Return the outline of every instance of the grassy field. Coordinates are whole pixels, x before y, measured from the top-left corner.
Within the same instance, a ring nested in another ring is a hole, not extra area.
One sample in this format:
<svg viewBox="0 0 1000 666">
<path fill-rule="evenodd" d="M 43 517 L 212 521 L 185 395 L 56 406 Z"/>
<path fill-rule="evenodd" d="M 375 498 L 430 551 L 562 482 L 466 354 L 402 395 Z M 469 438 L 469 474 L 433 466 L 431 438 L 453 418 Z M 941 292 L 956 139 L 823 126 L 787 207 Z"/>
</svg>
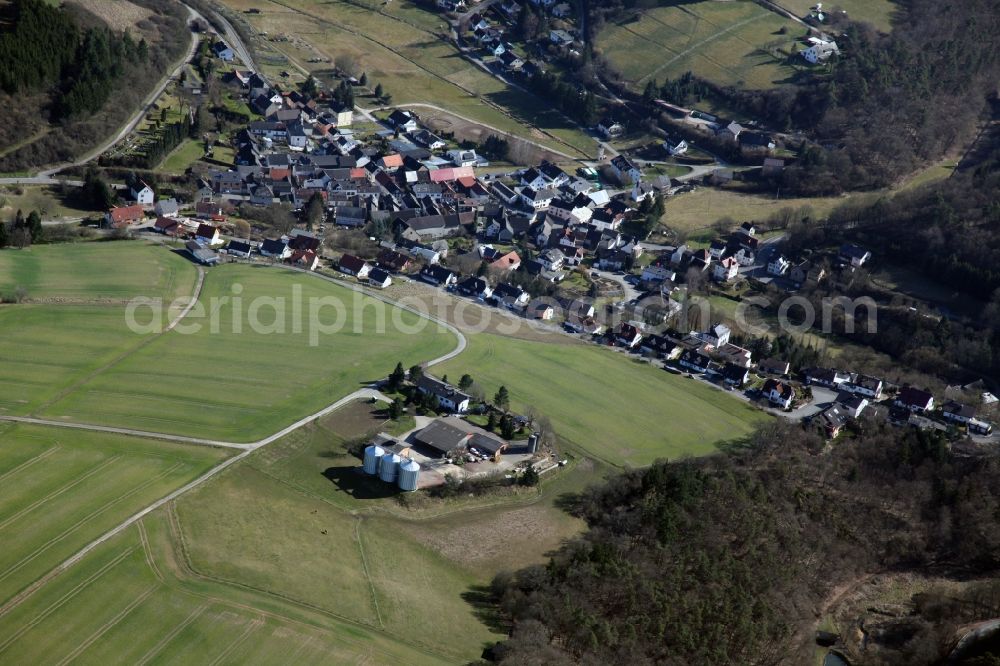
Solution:
<svg viewBox="0 0 1000 666">
<path fill-rule="evenodd" d="M 65 194 L 59 191 L 59 187 L 27 185 L 23 186 L 0 186 L 0 218 L 8 222 L 20 208 L 26 216 L 31 210 L 38 210 L 43 220 L 58 220 L 62 219 L 73 220 L 94 216 L 98 212 L 88 208 L 81 202 L 77 201 L 72 190 Z"/>
<path fill-rule="evenodd" d="M 105 664 L 109 663 L 206 664 L 282 663 L 311 664 L 350 663 L 428 665 L 454 663 L 454 659 L 413 645 L 406 637 L 390 635 L 297 603 L 245 587 L 228 585 L 194 573 L 188 567 L 176 529 L 163 509 L 96 549 L 78 565 L 48 583 L 0 618 L 0 659 L 6 663 L 56 663 Z"/>
<path fill-rule="evenodd" d="M 192 263 L 180 255 L 155 245 L 138 241 L 107 243 L 93 242 L 73 244 L 39 245 L 23 250 L 0 250 L 0 285 L 22 286 L 26 289 L 28 299 L 39 302 L 123 302 L 135 297 L 161 298 L 167 303 L 178 297 L 190 297 L 198 273 Z"/>
<path fill-rule="evenodd" d="M 354 59 L 358 71 L 366 71 L 372 86 L 378 81 L 393 96 L 393 104 L 430 103 L 485 124 L 572 154 L 594 156 L 596 143 L 561 115 L 552 111 L 538 98 L 507 86 L 460 57 L 455 49 L 440 38 L 447 32 L 442 18 L 407 2 L 391 3 L 387 9 L 381 4 L 368 7 L 342 0 L 320 3 L 304 0 L 225 0 L 226 5 L 240 12 L 250 8 L 259 9 L 261 13 L 247 17 L 255 29 L 274 37 L 280 35 L 290 37 L 287 42 L 262 42 L 268 49 L 275 49 L 329 83 L 323 72 L 331 69 L 329 64 L 307 62 L 316 56 L 332 60 L 346 56 Z M 358 98 L 360 106 L 372 106 L 372 99 Z"/>
<path fill-rule="evenodd" d="M 743 437 L 766 416 L 730 396 L 700 383 L 664 372 L 644 363 L 631 362 L 620 355 L 592 346 L 551 346 L 483 334 L 470 339 L 469 351 L 443 365 L 439 371 L 455 377 L 468 372 L 491 396 L 502 383 L 511 391 L 513 409 L 521 410 L 529 406 L 550 418 L 558 435 L 592 456 L 613 464 L 646 465 L 657 459 L 712 453 L 717 442 Z"/>
<path fill-rule="evenodd" d="M 804 206 L 811 206 L 816 216 L 823 216 L 838 205 L 846 201 L 846 197 L 788 198 L 779 199 L 745 194 L 727 190 L 703 187 L 693 192 L 666 199 L 666 210 L 662 223 L 672 229 L 690 233 L 709 229 L 713 223 L 724 217 L 729 217 L 737 221 L 762 220 L 784 208 L 797 209 Z"/>
<path fill-rule="evenodd" d="M 723 2 L 701 1 L 653 8 L 634 18 L 603 28 L 598 40 L 598 47 L 625 79 L 640 88 L 650 79 L 662 80 L 675 78 L 688 71 L 720 84 L 759 89 L 773 87 L 795 73 L 787 54 L 796 51 L 794 41 L 803 31 L 797 24 L 751 2 Z"/>
<path fill-rule="evenodd" d="M 887 32 L 891 31 L 893 18 L 897 8 L 895 3 L 890 0 L 839 0 L 831 3 L 824 3 L 824 7 L 829 10 L 845 10 L 851 19 L 870 23 L 880 30 Z M 785 0 L 782 5 L 800 17 L 808 16 L 811 8 L 817 4 L 812 0 Z"/>
<path fill-rule="evenodd" d="M 199 160 L 204 154 L 203 143 L 195 140 L 187 139 L 179 146 L 162 160 L 156 169 L 159 171 L 176 174 L 181 174 L 195 162 Z"/>
<path fill-rule="evenodd" d="M 0 551 L 0 605 L 88 543 L 139 509 L 200 474 L 225 457 L 228 452 L 219 449 L 148 440 L 118 435 L 6 423 L 0 426 L 0 540 L 5 545 Z"/>
<path fill-rule="evenodd" d="M 229 265 L 209 269 L 201 296 L 202 317 L 193 309 L 180 327 L 139 347 L 40 411 L 44 416 L 235 441 L 255 441 L 390 372 L 399 359 L 406 365 L 426 361 L 448 351 L 455 345 L 454 335 L 409 313 L 396 310 L 331 283 L 291 271 L 257 267 Z M 339 320 L 344 325 L 340 333 L 321 335 L 318 328 L 310 325 L 310 300 L 330 297 L 345 305 L 342 314 L 327 306 L 316 319 L 329 327 Z M 275 319 L 274 299 L 284 299 L 285 313 L 278 328 L 269 328 Z M 245 304 L 238 313 L 228 299 L 239 294 Z M 297 320 L 294 303 L 296 290 L 301 290 L 301 308 Z M 421 327 L 418 334 L 403 333 L 398 326 Z M 197 324 L 201 330 L 190 334 L 181 329 Z M 312 347 L 310 338 L 315 334 L 317 344 Z"/>
</svg>

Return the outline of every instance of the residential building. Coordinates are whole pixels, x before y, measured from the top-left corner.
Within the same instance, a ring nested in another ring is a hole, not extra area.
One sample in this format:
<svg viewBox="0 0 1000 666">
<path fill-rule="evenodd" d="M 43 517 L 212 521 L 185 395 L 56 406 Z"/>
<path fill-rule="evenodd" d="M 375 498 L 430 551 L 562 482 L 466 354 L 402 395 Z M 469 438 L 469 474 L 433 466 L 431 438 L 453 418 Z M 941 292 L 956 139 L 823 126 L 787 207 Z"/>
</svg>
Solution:
<svg viewBox="0 0 1000 666">
<path fill-rule="evenodd" d="M 714 365 L 710 358 L 705 354 L 693 349 L 683 351 L 678 360 L 679 365 L 692 371 L 698 373 L 705 373 L 711 371 Z"/>
<path fill-rule="evenodd" d="M 416 386 L 421 393 L 435 396 L 437 407 L 455 413 L 463 413 L 467 411 L 471 400 L 471 396 L 433 376 L 423 373 L 418 380 Z"/>
<path fill-rule="evenodd" d="M 912 387 L 904 387 L 899 392 L 894 402 L 896 406 L 909 410 L 910 412 L 921 413 L 927 412 L 933 410 L 934 406 L 934 398 L 932 394 L 926 391 Z"/>
<path fill-rule="evenodd" d="M 767 272 L 772 275 L 777 276 L 782 276 L 787 273 L 791 265 L 789 261 L 783 256 L 779 254 L 774 256 L 767 266 Z"/>
<path fill-rule="evenodd" d="M 368 262 L 354 255 L 349 254 L 345 254 L 340 258 L 337 269 L 346 274 L 354 276 L 360 280 L 368 277 L 372 267 Z"/>
<path fill-rule="evenodd" d="M 849 264 L 853 267 L 862 267 L 871 257 L 871 253 L 858 245 L 851 243 L 845 243 L 840 248 L 838 258 L 842 261 Z"/>
<path fill-rule="evenodd" d="M 783 409 L 789 409 L 794 399 L 794 390 L 790 384 L 774 379 L 768 379 L 764 384 L 762 388 L 762 393 L 769 401 L 773 405 L 779 406 Z"/>
<path fill-rule="evenodd" d="M 612 169 L 619 181 L 635 183 L 640 181 L 642 175 L 641 171 L 633 162 L 623 155 L 618 155 L 611 160 L 610 164 Z"/>
</svg>

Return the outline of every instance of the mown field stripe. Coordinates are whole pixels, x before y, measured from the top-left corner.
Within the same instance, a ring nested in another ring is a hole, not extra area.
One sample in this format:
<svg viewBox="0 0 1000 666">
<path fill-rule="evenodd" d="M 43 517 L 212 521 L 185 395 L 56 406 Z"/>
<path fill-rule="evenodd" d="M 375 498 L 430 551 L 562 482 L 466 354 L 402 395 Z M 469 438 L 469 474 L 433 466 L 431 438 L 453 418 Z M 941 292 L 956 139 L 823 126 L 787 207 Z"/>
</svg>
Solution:
<svg viewBox="0 0 1000 666">
<path fill-rule="evenodd" d="M 158 655 L 168 644 L 188 626 L 199 618 L 205 611 L 208 607 L 208 604 L 201 604 L 190 614 L 169 632 L 165 635 L 145 654 L 136 662 L 136 666 L 143 666 Z"/>
<path fill-rule="evenodd" d="M 13 643 L 33 627 L 37 625 L 72 599 L 94 582 L 127 558 L 135 550 L 136 546 L 131 546 L 124 551 L 96 572 L 81 582 L 79 584 L 42 611 L 30 621 L 23 625 L 0 644 L 0 654 L 7 650 Z M 10 609 L 6 607 L 0 610 L 0 617 Z"/>
<path fill-rule="evenodd" d="M 6 481 L 4 480 L 44 459 L 56 452 L 61 447 L 55 446 L 47 450 L 11 469 L 0 476 L 0 482 Z"/>
<path fill-rule="evenodd" d="M 122 458 L 121 454 L 111 457 L 92 468 L 72 482 L 62 486 L 57 490 L 39 499 L 8 517 L 0 523 L 0 532 L 8 526 L 8 525 L 51 500 L 71 490 L 75 487 L 83 483 L 107 467 L 113 464 Z"/>
<path fill-rule="evenodd" d="M 147 600 L 160 586 L 157 583 L 148 588 L 117 614 L 109 620 L 86 639 L 75 649 L 58 662 L 57 666 L 65 666 L 74 660 L 88 648 L 118 624 L 134 610 Z"/>
<path fill-rule="evenodd" d="M 0 573 L 0 581 L 4 580 L 53 546 L 60 541 L 64 539 L 80 527 L 116 504 L 140 492 L 151 485 L 168 476 L 185 463 L 177 463 L 157 476 L 150 479 L 121 496 L 99 507 L 63 532 L 54 537 L 30 554 Z"/>
</svg>

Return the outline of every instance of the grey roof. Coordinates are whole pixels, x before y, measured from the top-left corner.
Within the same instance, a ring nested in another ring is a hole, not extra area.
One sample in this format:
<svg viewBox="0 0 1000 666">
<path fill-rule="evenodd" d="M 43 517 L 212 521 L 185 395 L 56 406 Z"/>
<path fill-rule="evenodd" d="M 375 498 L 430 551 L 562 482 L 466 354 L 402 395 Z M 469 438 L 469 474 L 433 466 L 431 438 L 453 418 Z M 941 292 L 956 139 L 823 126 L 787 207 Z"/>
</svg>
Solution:
<svg viewBox="0 0 1000 666">
<path fill-rule="evenodd" d="M 415 434 L 414 439 L 416 443 L 426 446 L 444 454 L 462 445 L 469 436 L 467 432 L 439 418 Z"/>
</svg>

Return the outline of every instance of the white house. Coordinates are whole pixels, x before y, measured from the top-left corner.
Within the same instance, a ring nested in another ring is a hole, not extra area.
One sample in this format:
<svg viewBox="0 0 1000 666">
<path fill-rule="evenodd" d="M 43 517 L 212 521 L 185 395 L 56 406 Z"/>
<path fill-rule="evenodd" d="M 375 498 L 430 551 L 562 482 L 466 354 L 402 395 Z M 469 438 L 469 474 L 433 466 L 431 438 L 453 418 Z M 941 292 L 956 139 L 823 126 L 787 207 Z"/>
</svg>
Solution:
<svg viewBox="0 0 1000 666">
<path fill-rule="evenodd" d="M 597 129 L 598 131 L 608 138 L 613 138 L 621 135 L 624 131 L 624 126 L 613 118 L 607 117 L 598 122 Z"/>
<path fill-rule="evenodd" d="M 175 198 L 158 200 L 154 207 L 154 212 L 158 217 L 175 218 L 178 216 L 179 206 Z"/>
<path fill-rule="evenodd" d="M 717 324 L 707 332 L 699 334 L 701 339 L 717 348 L 727 345 L 732 331 L 724 324 Z"/>
<path fill-rule="evenodd" d="M 683 139 L 675 143 L 671 143 L 670 141 L 664 142 L 663 147 L 671 156 L 675 156 L 684 155 L 689 149 L 689 144 Z"/>
<path fill-rule="evenodd" d="M 804 59 L 813 64 L 824 62 L 834 55 L 839 54 L 839 48 L 835 41 L 813 37 L 809 38 L 810 46 L 801 52 Z"/>
<path fill-rule="evenodd" d="M 642 174 L 641 170 L 624 155 L 619 155 L 612 159 L 610 164 L 616 176 L 621 181 L 626 182 L 640 182 Z"/>
<path fill-rule="evenodd" d="M 152 188 L 142 180 L 137 180 L 130 188 L 130 193 L 134 201 L 140 205 L 152 205 L 154 202 L 154 192 Z"/>
<path fill-rule="evenodd" d="M 934 398 L 932 394 L 922 390 L 910 387 L 904 387 L 899 392 L 895 401 L 895 405 L 913 412 L 925 412 L 933 410 L 934 406 Z"/>
<path fill-rule="evenodd" d="M 433 395 L 439 408 L 456 413 L 463 413 L 468 410 L 471 396 L 444 382 L 430 375 L 422 374 L 417 383 L 417 388 L 421 393 Z"/>
<path fill-rule="evenodd" d="M 727 257 L 715 263 L 713 269 L 713 276 L 716 280 L 725 282 L 734 279 L 738 274 L 739 263 L 732 257 Z"/>
<path fill-rule="evenodd" d="M 783 256 L 779 254 L 774 257 L 767 265 L 767 272 L 772 275 L 779 276 L 785 275 L 788 271 L 790 267 L 790 262 Z"/>
<path fill-rule="evenodd" d="M 762 394 L 768 399 L 771 404 L 779 406 L 784 409 L 788 409 L 793 401 L 794 395 L 794 391 L 790 385 L 774 379 L 768 379 L 765 383 L 762 389 Z"/>
<path fill-rule="evenodd" d="M 478 162 L 479 158 L 475 151 L 476 150 L 462 150 L 450 150 L 447 154 L 449 158 L 455 166 L 460 167 L 475 166 Z"/>
</svg>

